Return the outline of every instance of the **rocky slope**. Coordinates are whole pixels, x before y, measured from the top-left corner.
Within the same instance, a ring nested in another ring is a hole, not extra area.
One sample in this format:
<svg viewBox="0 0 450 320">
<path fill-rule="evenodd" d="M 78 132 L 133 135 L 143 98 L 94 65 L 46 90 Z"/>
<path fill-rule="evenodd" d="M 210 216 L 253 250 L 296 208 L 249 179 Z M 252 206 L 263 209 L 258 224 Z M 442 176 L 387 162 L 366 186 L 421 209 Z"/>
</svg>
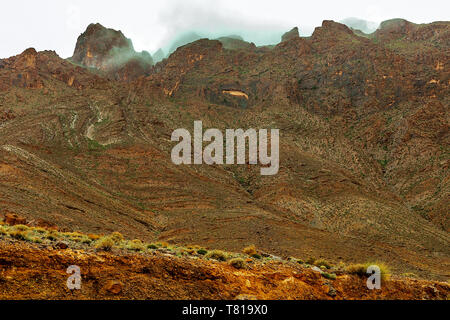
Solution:
<svg viewBox="0 0 450 320">
<path fill-rule="evenodd" d="M 380 290 L 369 290 L 366 285 L 367 277 L 339 271 L 331 275 L 317 268 L 277 259 L 269 260 L 247 259 L 243 262 L 222 262 L 195 254 L 181 256 L 168 249 L 162 248 L 140 253 L 128 253 L 115 249 L 111 252 L 98 251 L 68 248 L 59 243 L 53 246 L 28 244 L 18 241 L 8 241 L 2 240 L 0 248 L 0 299 L 83 300 L 206 300 L 310 300 L 314 299 L 327 300 L 375 299 L 426 300 L 447 300 L 450 293 L 450 285 L 447 283 L 413 279 L 402 276 L 394 276 L 382 281 Z M 71 291 L 67 285 L 68 278 L 67 267 L 77 265 L 81 274 L 80 289 Z"/>
<path fill-rule="evenodd" d="M 413 272 L 423 277 L 445 280 L 449 278 L 449 159 L 448 70 L 449 22 L 420 25 L 399 21 L 386 22 L 372 35 L 356 34 L 344 25 L 325 20 L 310 38 L 298 37 L 295 28 L 275 47 L 255 47 L 237 39 L 215 40 L 202 39 L 178 48 L 170 57 L 153 66 L 148 58 L 134 52 L 130 41 L 118 32 L 92 24 L 78 40 L 74 56 L 69 60 L 60 59 L 54 52 L 40 52 L 30 49 L 19 55 L 0 61 L 0 212 L 18 213 L 29 221 L 56 225 L 63 230 L 104 233 L 120 231 L 129 237 L 183 244 L 190 243 L 240 251 L 244 245 L 254 244 L 268 252 L 283 256 L 312 256 L 348 262 L 376 259 L 389 263 L 397 273 Z M 170 161 L 171 134 L 177 127 L 192 130 L 193 120 L 202 120 L 205 128 L 280 128 L 280 172 L 277 176 L 261 177 L 258 166 L 176 166 Z M 115 59 L 117 52 L 132 56 L 132 62 Z"/>
</svg>

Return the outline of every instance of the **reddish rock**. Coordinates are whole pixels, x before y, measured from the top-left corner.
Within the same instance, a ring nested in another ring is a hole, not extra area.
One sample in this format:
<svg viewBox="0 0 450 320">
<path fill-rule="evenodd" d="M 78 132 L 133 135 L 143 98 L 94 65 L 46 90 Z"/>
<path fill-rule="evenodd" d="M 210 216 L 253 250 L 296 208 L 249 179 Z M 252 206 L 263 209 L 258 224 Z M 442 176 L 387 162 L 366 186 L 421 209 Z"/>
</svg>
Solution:
<svg viewBox="0 0 450 320">
<path fill-rule="evenodd" d="M 109 281 L 108 281 L 105 287 L 106 291 L 108 291 L 108 292 L 116 295 L 121 293 L 123 288 L 123 283 L 119 281 L 111 280 Z"/>
<path fill-rule="evenodd" d="M 58 242 L 54 247 L 58 249 L 64 250 L 68 248 L 68 244 L 64 242 Z"/>
<path fill-rule="evenodd" d="M 7 224 L 12 226 L 17 225 L 26 225 L 27 223 L 26 219 L 17 215 L 13 213 L 6 213 L 4 218 L 4 222 Z"/>
</svg>

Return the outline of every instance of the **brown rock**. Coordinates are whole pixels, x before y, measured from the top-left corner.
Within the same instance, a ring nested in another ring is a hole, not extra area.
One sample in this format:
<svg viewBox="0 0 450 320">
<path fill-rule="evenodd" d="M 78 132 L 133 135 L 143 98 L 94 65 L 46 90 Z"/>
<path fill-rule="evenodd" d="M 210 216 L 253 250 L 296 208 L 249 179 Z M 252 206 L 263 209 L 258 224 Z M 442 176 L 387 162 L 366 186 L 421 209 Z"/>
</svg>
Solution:
<svg viewBox="0 0 450 320">
<path fill-rule="evenodd" d="M 105 287 L 106 291 L 116 295 L 122 292 L 123 287 L 123 283 L 119 281 L 111 280 L 109 280 Z"/>
<path fill-rule="evenodd" d="M 55 248 L 64 250 L 68 248 L 68 245 L 66 243 L 62 242 L 57 242 L 59 243 L 55 244 Z"/>
<path fill-rule="evenodd" d="M 27 223 L 26 219 L 17 215 L 13 213 L 6 213 L 5 215 L 4 222 L 7 224 L 12 226 L 17 225 L 26 225 Z"/>
</svg>

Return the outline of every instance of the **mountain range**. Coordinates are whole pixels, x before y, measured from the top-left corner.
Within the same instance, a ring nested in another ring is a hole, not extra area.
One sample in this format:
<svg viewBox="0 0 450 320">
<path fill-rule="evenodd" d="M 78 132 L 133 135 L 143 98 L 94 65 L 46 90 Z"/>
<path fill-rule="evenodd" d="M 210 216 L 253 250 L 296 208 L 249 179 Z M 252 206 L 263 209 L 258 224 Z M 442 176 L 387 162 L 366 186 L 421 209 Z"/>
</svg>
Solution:
<svg viewBox="0 0 450 320">
<path fill-rule="evenodd" d="M 415 24 L 402 19 L 384 21 L 375 32 L 368 34 L 333 21 L 326 21 L 309 37 L 300 37 L 297 27 L 286 33 L 277 45 L 258 47 L 235 35 L 214 40 L 200 39 L 180 46 L 166 58 L 160 53 L 155 64 L 149 52 L 135 52 L 131 41 L 121 32 L 92 23 L 77 40 L 73 56 L 65 60 L 52 51 L 38 52 L 31 48 L 16 56 L 0 60 L 0 212 L 22 216 L 30 225 L 54 227 L 64 231 L 104 234 L 118 231 L 130 238 L 179 244 L 192 244 L 237 251 L 250 244 L 277 256 L 311 256 L 347 262 L 375 259 L 386 261 L 398 272 L 412 272 L 429 279 L 448 280 L 450 267 L 449 234 L 449 147 L 450 22 Z M 195 120 L 202 120 L 204 129 L 211 128 L 275 128 L 280 130 L 280 170 L 276 176 L 260 176 L 258 165 L 174 165 L 171 160 L 171 133 L 180 127 L 192 131 Z"/>
</svg>

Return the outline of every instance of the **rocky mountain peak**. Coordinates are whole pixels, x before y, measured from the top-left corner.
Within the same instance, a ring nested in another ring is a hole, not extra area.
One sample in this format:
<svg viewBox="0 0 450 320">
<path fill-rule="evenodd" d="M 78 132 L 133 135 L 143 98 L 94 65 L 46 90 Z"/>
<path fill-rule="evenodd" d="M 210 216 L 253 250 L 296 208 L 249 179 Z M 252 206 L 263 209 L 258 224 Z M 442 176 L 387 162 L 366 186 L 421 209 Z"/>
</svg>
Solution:
<svg viewBox="0 0 450 320">
<path fill-rule="evenodd" d="M 125 37 L 121 31 L 106 28 L 97 23 L 89 25 L 84 33 L 79 36 L 75 49 L 74 54 L 70 60 L 85 67 L 93 68 L 105 73 L 110 76 L 119 80 L 131 80 L 143 75 L 148 74 L 153 63 L 151 55 L 145 51 L 139 53 L 135 51 L 131 40 Z"/>
<path fill-rule="evenodd" d="M 336 34 L 340 33 L 353 34 L 352 30 L 344 24 L 336 22 L 332 20 L 324 20 L 321 27 L 316 28 L 313 35 L 316 35 L 324 33 L 330 34 Z"/>
<path fill-rule="evenodd" d="M 298 27 L 294 27 L 294 28 L 284 34 L 283 33 L 282 40 L 280 41 L 284 42 L 293 39 L 299 38 L 299 32 Z"/>
</svg>

